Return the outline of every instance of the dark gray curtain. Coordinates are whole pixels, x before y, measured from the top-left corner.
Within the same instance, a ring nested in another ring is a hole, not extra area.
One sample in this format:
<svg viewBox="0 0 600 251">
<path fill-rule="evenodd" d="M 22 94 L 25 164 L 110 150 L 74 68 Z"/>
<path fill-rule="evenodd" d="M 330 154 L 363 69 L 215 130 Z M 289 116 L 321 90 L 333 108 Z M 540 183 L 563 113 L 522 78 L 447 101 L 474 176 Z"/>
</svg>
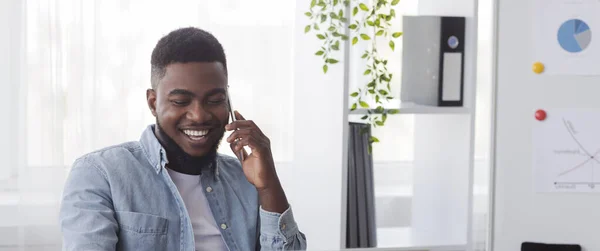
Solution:
<svg viewBox="0 0 600 251">
<path fill-rule="evenodd" d="M 373 167 L 373 162 L 372 157 L 368 152 L 368 141 L 371 135 L 370 127 L 366 124 L 354 123 L 350 123 L 349 129 L 348 164 L 347 218 L 346 237 L 346 248 L 359 248 L 376 247 L 376 230 L 374 200 Z"/>
</svg>

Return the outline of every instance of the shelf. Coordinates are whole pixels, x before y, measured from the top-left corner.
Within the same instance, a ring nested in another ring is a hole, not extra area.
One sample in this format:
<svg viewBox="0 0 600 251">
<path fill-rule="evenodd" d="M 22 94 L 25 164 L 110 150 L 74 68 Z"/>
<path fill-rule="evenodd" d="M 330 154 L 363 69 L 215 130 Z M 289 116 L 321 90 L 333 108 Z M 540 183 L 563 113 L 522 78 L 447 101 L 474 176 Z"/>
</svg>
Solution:
<svg viewBox="0 0 600 251">
<path fill-rule="evenodd" d="M 403 102 L 399 104 L 399 106 L 393 108 L 389 108 L 385 109 L 386 112 L 392 109 L 398 109 L 398 114 L 468 114 L 471 112 L 469 108 L 465 107 L 447 107 L 431 106 L 414 104 L 414 103 Z M 368 110 L 374 111 L 374 109 L 357 109 L 348 113 L 351 115 L 364 115 L 368 114 Z"/>
</svg>

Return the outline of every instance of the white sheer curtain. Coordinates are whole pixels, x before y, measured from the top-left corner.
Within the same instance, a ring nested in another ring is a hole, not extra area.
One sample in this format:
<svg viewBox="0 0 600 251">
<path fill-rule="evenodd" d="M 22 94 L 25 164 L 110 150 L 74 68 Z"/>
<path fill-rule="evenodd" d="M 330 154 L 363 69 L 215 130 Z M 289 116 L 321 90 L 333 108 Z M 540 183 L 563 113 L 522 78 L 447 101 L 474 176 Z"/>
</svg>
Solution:
<svg viewBox="0 0 600 251">
<path fill-rule="evenodd" d="M 216 1 L 212 0 L 162 0 L 158 1 L 136 0 L 33 0 L 27 1 L 5 0 L 3 13 L 12 14 L 1 19 L 12 23 L 4 24 L 12 33 L 20 36 L 7 39 L 23 43 L 0 43 L 0 48 L 10 48 L 12 56 L 1 61 L 13 66 L 9 75 L 0 85 L 6 85 L 13 102 L 5 107 L 13 132 L 4 131 L 0 135 L 10 140 L 5 146 L 9 165 L 0 167 L 0 249 L 18 247 L 22 250 L 59 250 L 60 234 L 56 219 L 63 182 L 74 159 L 88 152 L 125 141 L 138 140 L 143 129 L 154 120 L 146 105 L 145 91 L 150 85 L 150 55 L 155 44 L 161 36 L 176 28 L 194 26 L 210 31 L 220 40 L 227 52 L 230 77 L 231 94 L 234 106 L 248 118 L 254 119 L 271 139 L 276 162 L 283 164 L 292 160 L 292 110 L 294 1 L 272 0 L 243 1 L 239 0 Z M 222 146 L 221 151 L 230 155 L 229 146 Z"/>
</svg>

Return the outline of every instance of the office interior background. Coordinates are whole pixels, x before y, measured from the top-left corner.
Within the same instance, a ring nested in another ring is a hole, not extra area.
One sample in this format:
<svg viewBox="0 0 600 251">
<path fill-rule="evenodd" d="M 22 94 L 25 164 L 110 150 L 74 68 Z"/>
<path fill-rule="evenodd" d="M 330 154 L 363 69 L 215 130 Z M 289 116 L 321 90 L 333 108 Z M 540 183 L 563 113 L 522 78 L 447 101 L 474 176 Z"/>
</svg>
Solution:
<svg viewBox="0 0 600 251">
<path fill-rule="evenodd" d="M 176 0 L 172 1 L 122 0 L 85 1 L 81 0 L 0 0 L 0 113 L 4 120 L 0 125 L 0 208 L 0 250 L 60 250 L 61 238 L 57 217 L 63 183 L 74 160 L 85 153 L 110 145 L 139 139 L 143 129 L 154 121 L 145 101 L 145 90 L 150 87 L 150 52 L 159 38 L 174 29 L 185 26 L 195 26 L 208 30 L 218 38 L 225 48 L 229 67 L 229 83 L 234 107 L 256 122 L 270 138 L 278 172 L 292 204 L 296 208 L 298 225 L 307 234 L 310 250 L 334 250 L 342 242 L 340 220 L 336 218 L 342 203 L 338 161 L 341 143 L 322 142 L 323 136 L 335 129 L 328 128 L 327 121 L 342 121 L 341 114 L 331 112 L 344 105 L 342 97 L 326 93 L 339 91 L 344 74 L 341 66 L 325 76 L 314 60 L 305 60 L 316 51 L 315 44 L 298 42 L 307 36 L 299 28 L 309 23 L 304 15 L 311 1 L 273 0 Z M 389 116 L 385 127 L 373 131 L 381 140 L 373 148 L 377 241 L 380 246 L 393 247 L 398 239 L 394 234 L 411 226 L 411 207 L 413 180 L 414 114 Z M 495 14 L 492 0 L 478 0 L 477 67 L 472 216 L 472 250 L 488 250 L 489 188 L 493 98 L 493 46 Z M 386 51 L 395 78 L 391 86 L 398 98 L 400 92 L 402 45 L 397 43 L 395 51 Z M 309 76 L 299 76 L 299 68 L 314 68 Z M 300 145 L 297 140 L 302 137 L 309 137 L 313 145 Z M 311 152 L 318 144 L 326 147 L 318 154 Z M 219 151 L 231 155 L 229 147 L 224 144 Z M 403 27 L 399 17 L 393 27 Z M 358 85 L 358 81 L 351 81 L 350 89 Z M 316 120 L 305 120 L 312 115 Z M 310 163 L 321 163 L 314 168 Z"/>
</svg>

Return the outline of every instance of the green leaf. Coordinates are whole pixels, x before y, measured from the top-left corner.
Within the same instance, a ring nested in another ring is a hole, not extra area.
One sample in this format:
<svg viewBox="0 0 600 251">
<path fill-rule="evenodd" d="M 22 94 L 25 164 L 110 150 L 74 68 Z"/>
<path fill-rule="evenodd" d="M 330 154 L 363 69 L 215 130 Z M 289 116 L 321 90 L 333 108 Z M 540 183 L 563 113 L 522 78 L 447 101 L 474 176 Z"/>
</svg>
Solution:
<svg viewBox="0 0 600 251">
<path fill-rule="evenodd" d="M 393 51 L 395 49 L 395 45 L 394 41 L 390 41 L 389 44 L 390 47 Z"/>
<path fill-rule="evenodd" d="M 334 3 L 334 6 L 338 4 L 339 0 L 334 0 L 333 5 Z"/>
<path fill-rule="evenodd" d="M 321 23 L 325 22 L 327 20 L 327 16 L 324 14 L 322 14 L 321 17 Z"/>
<path fill-rule="evenodd" d="M 364 73 L 364 75 L 368 75 L 372 72 L 371 69 L 367 69 Z"/>
<path fill-rule="evenodd" d="M 391 4 L 393 6 L 397 5 L 398 4 L 400 0 L 393 0 Z"/>
<path fill-rule="evenodd" d="M 344 34 L 341 34 L 341 39 L 345 41 L 346 40 L 348 40 L 348 36 Z"/>
<path fill-rule="evenodd" d="M 368 118 L 368 115 L 365 115 L 361 117 L 361 120 L 364 120 Z"/>
<path fill-rule="evenodd" d="M 391 15 L 387 15 L 385 18 L 386 21 L 391 21 L 392 17 Z"/>
<path fill-rule="evenodd" d="M 338 63 L 339 61 L 335 59 L 331 58 L 330 58 L 326 60 L 327 63 L 334 64 Z"/>
<path fill-rule="evenodd" d="M 384 90 L 379 90 L 378 92 L 382 95 L 388 95 L 388 92 Z"/>
<path fill-rule="evenodd" d="M 331 34 L 335 37 L 339 37 L 342 35 L 337 32 L 334 32 Z"/>
<path fill-rule="evenodd" d="M 382 106 L 378 106 L 375 110 L 376 113 L 383 113 L 384 112 L 384 108 Z"/>
<path fill-rule="evenodd" d="M 327 65 L 323 65 L 323 72 L 326 73 L 327 73 L 328 67 Z"/>
<path fill-rule="evenodd" d="M 403 33 L 404 32 L 394 32 L 392 35 L 392 37 L 396 38 L 400 37 Z"/>
<path fill-rule="evenodd" d="M 315 55 L 320 56 L 324 54 L 324 51 L 320 50 L 316 52 Z"/>
<path fill-rule="evenodd" d="M 316 24 L 314 24 L 313 27 L 313 29 L 318 30 L 320 30 L 319 26 Z"/>
<path fill-rule="evenodd" d="M 399 110 L 397 109 L 391 109 L 387 112 L 390 114 L 395 114 L 399 113 Z"/>
<path fill-rule="evenodd" d="M 305 14 L 307 17 L 311 17 L 312 15 L 313 14 L 309 12 L 305 12 Z"/>
<path fill-rule="evenodd" d="M 342 18 L 343 16 L 343 11 L 341 8 L 338 13 L 338 17 Z"/>
<path fill-rule="evenodd" d="M 308 33 L 310 31 L 311 27 L 310 25 L 307 25 L 304 30 L 305 33 Z"/>
<path fill-rule="evenodd" d="M 380 36 L 384 34 L 384 30 L 379 30 L 376 34 L 376 36 Z"/>
<path fill-rule="evenodd" d="M 318 39 L 323 40 L 325 39 L 325 36 L 321 34 L 318 34 L 316 35 Z"/>
<path fill-rule="evenodd" d="M 353 37 L 352 41 L 352 45 L 354 45 L 358 42 L 358 38 L 357 37 Z"/>
<path fill-rule="evenodd" d="M 372 89 L 371 89 L 367 91 L 371 94 L 375 94 L 375 91 Z"/>
<path fill-rule="evenodd" d="M 354 7 L 353 10 L 353 16 L 355 16 L 358 12 L 358 7 Z"/>
<path fill-rule="evenodd" d="M 372 154 L 372 146 L 370 143 L 368 146 L 368 154 Z"/>
<path fill-rule="evenodd" d="M 362 56 L 361 58 L 363 59 L 369 56 L 368 55 L 368 54 L 365 52 Z M 358 40 L 358 39 L 357 38 L 357 40 Z"/>
<path fill-rule="evenodd" d="M 334 45 L 331 46 L 332 49 L 337 51 L 338 49 L 339 51 L 339 45 L 334 44 Z"/>
<path fill-rule="evenodd" d="M 396 10 L 392 9 L 390 11 L 390 16 L 395 17 L 396 15 L 395 11 Z"/>
<path fill-rule="evenodd" d="M 384 113 L 382 116 L 382 122 L 385 122 L 387 119 L 387 114 Z"/>
<path fill-rule="evenodd" d="M 340 43 L 339 39 L 338 41 L 336 41 L 334 45 L 332 45 L 338 47 L 339 50 Z"/>
<path fill-rule="evenodd" d="M 312 0 L 310 6 L 310 8 L 313 8 L 316 4 L 316 0 Z"/>
<path fill-rule="evenodd" d="M 367 25 L 372 26 L 374 26 L 374 22 L 370 20 L 368 20 L 367 23 Z"/>
<path fill-rule="evenodd" d="M 367 103 L 363 101 L 359 101 L 360 106 L 364 108 L 369 108 L 369 107 L 368 103 Z"/>
<path fill-rule="evenodd" d="M 379 27 L 381 23 L 380 24 L 380 19 L 376 19 L 375 21 L 375 25 Z"/>
<path fill-rule="evenodd" d="M 360 37 L 364 40 L 370 40 L 370 37 L 366 34 L 362 33 L 361 35 L 360 33 Z"/>
<path fill-rule="evenodd" d="M 370 82 L 367 86 L 368 87 L 374 87 L 376 83 L 375 82 L 374 80 Z"/>
<path fill-rule="evenodd" d="M 328 15 L 333 19 L 339 19 L 337 15 L 333 12 L 332 12 Z"/>
<path fill-rule="evenodd" d="M 369 141 L 374 142 L 380 142 L 378 138 L 374 136 L 371 136 L 369 140 Z M 381 121 L 376 121 L 379 122 Z"/>
<path fill-rule="evenodd" d="M 357 28 L 357 25 L 355 24 L 351 24 L 350 26 L 349 24 L 349 29 L 353 29 L 353 30 Z"/>
<path fill-rule="evenodd" d="M 354 92 L 349 96 L 354 97 L 356 97 L 360 94 L 358 92 Z"/>
<path fill-rule="evenodd" d="M 369 11 L 369 9 L 364 3 L 360 3 L 359 6 L 361 10 L 365 11 Z"/>
<path fill-rule="evenodd" d="M 379 126 L 383 126 L 385 124 L 381 121 L 376 121 L 375 123 Z"/>
<path fill-rule="evenodd" d="M 380 101 L 380 96 L 378 95 L 376 95 L 376 103 L 379 103 Z"/>
<path fill-rule="evenodd" d="M 357 106 L 357 105 L 355 102 L 351 107 L 351 111 L 352 111 L 356 110 Z"/>
</svg>

